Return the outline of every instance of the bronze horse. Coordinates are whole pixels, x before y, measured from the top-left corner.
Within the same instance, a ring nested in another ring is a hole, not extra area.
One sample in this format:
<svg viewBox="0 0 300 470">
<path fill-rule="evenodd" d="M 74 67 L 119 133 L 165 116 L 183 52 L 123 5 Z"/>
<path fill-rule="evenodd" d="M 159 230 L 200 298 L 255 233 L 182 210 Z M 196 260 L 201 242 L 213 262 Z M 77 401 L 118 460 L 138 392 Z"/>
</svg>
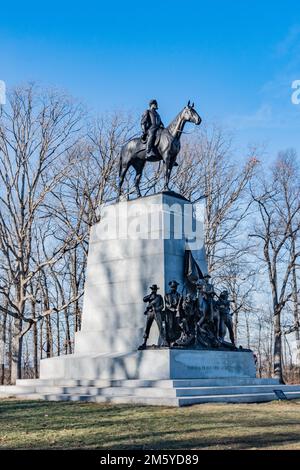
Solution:
<svg viewBox="0 0 300 470">
<path fill-rule="evenodd" d="M 200 125 L 202 121 L 200 117 L 194 108 L 194 104 L 190 105 L 190 100 L 187 105 L 165 129 L 158 130 L 156 137 L 156 148 L 157 156 L 150 159 L 150 161 L 163 161 L 165 165 L 165 181 L 164 190 L 168 190 L 171 173 L 174 166 L 176 166 L 176 158 L 180 150 L 180 141 L 183 130 L 186 123 L 190 122 L 196 125 Z M 119 196 L 120 196 L 125 177 L 129 168 L 133 166 L 136 172 L 134 183 L 138 197 L 142 197 L 139 186 L 145 164 L 148 160 L 146 160 L 146 143 L 139 138 L 134 138 L 128 142 L 122 147 L 120 155 L 119 180 Z"/>
</svg>

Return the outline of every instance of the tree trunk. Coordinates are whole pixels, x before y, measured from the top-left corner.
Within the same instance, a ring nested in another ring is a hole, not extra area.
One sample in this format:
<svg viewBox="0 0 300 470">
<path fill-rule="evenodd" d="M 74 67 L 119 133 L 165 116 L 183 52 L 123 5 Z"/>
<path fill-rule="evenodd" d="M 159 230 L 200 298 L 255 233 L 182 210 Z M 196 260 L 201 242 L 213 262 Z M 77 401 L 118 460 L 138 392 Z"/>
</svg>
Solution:
<svg viewBox="0 0 300 470">
<path fill-rule="evenodd" d="M 260 322 L 259 323 L 259 327 L 258 344 L 258 365 L 259 377 L 262 378 L 262 359 L 261 342 L 261 334 L 262 326 Z"/>
<path fill-rule="evenodd" d="M 275 378 L 279 379 L 280 383 L 284 383 L 283 377 L 282 362 L 282 342 L 281 319 L 281 312 L 277 311 L 274 316 L 274 363 L 273 370 L 274 378 Z"/>
<path fill-rule="evenodd" d="M 81 310 L 79 306 L 79 301 L 76 301 L 75 304 L 75 332 L 76 332 L 80 331 L 81 327 Z M 78 292 L 77 290 L 77 294 L 78 296 Z"/>
<path fill-rule="evenodd" d="M 247 316 L 246 317 L 246 329 L 247 345 L 248 349 L 251 349 L 250 340 L 250 329 L 249 320 Z"/>
<path fill-rule="evenodd" d="M 12 348 L 11 355 L 12 359 L 11 374 L 11 384 L 15 384 L 17 379 L 22 379 L 22 353 L 23 337 L 21 336 L 22 326 L 22 320 L 16 318 L 13 323 L 12 334 Z"/>
<path fill-rule="evenodd" d="M 65 343 L 65 354 L 72 354 L 72 347 L 71 340 L 70 327 L 68 311 L 67 308 L 64 312 L 65 316 L 65 320 L 66 324 L 65 328 L 66 332 Z"/>
<path fill-rule="evenodd" d="M 53 343 L 52 328 L 51 321 L 49 317 L 46 317 L 46 357 L 48 358 L 53 357 Z"/>
<path fill-rule="evenodd" d="M 8 383 L 11 384 L 12 370 L 12 320 L 11 317 L 9 321 L 8 334 Z"/>
<path fill-rule="evenodd" d="M 3 385 L 5 381 L 5 362 L 6 342 L 6 334 L 7 314 L 3 312 L 3 319 L 1 332 L 0 339 L 0 368 L 1 366 L 0 375 L 0 381 L 1 385 Z"/>
<path fill-rule="evenodd" d="M 298 293 L 298 285 L 297 278 L 296 267 L 294 264 L 293 269 L 292 276 L 293 298 L 293 310 L 295 329 L 296 351 L 296 362 L 297 366 L 300 366 L 300 333 L 299 314 Z M 295 251 L 295 246 L 294 248 L 294 253 Z"/>
<path fill-rule="evenodd" d="M 274 354 L 274 328 L 270 328 L 269 342 L 268 353 L 268 376 L 271 377 L 273 373 Z"/>
<path fill-rule="evenodd" d="M 78 277 L 77 270 L 78 263 L 77 256 L 77 249 L 74 250 L 74 255 L 72 258 L 72 275 L 71 279 L 72 289 L 72 295 L 76 298 L 78 294 L 78 284 L 77 275 Z M 79 301 L 77 300 L 74 305 L 75 330 L 75 333 L 79 331 L 81 327 L 80 323 L 80 314 Z"/>
<path fill-rule="evenodd" d="M 236 293 L 234 292 L 232 292 L 233 297 L 232 308 L 234 312 L 233 317 L 233 328 L 235 341 L 237 344 L 238 340 L 238 330 L 239 316 L 239 312 L 237 298 Z M 233 289 L 231 290 L 233 291 Z"/>
<path fill-rule="evenodd" d="M 37 323 L 34 323 L 32 327 L 33 335 L 33 366 L 34 378 L 38 378 L 39 374 L 38 361 L 38 328 Z M 31 304 L 32 314 L 32 318 L 35 319 L 36 317 L 36 304 L 33 300 Z"/>
<path fill-rule="evenodd" d="M 296 349 L 296 364 L 299 368 L 300 366 L 300 326 L 298 323 L 298 326 L 295 331 Z M 297 312 L 297 319 L 298 317 L 298 310 Z"/>
<path fill-rule="evenodd" d="M 40 360 L 44 359 L 43 358 L 43 326 L 44 320 L 42 320 L 40 324 Z"/>
<path fill-rule="evenodd" d="M 60 327 L 60 316 L 58 312 L 57 314 L 57 354 L 59 357 L 61 353 L 61 349 L 60 342 L 61 344 Z"/>
<path fill-rule="evenodd" d="M 38 327 L 36 323 L 34 323 L 33 328 L 33 334 L 34 360 L 34 377 L 37 378 L 39 377 L 39 373 L 38 356 Z"/>
</svg>

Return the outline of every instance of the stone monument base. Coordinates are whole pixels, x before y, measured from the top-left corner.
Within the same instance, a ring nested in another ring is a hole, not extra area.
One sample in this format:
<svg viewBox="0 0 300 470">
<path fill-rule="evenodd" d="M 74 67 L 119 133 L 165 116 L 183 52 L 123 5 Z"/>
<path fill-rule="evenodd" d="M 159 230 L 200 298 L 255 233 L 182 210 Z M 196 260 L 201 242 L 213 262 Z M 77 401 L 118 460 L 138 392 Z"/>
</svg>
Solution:
<svg viewBox="0 0 300 470">
<path fill-rule="evenodd" d="M 252 352 L 238 351 L 220 351 L 169 349 L 146 349 L 148 350 L 125 353 L 116 353 L 88 355 L 89 356 L 73 355 L 41 360 L 40 373 L 40 379 L 62 378 L 67 379 L 107 379 L 111 380 L 134 379 L 160 380 L 179 379 L 197 379 L 226 378 L 230 379 L 240 377 L 255 378 L 256 371 Z"/>
<path fill-rule="evenodd" d="M 255 377 L 255 366 L 252 352 L 215 351 L 152 349 L 143 351 L 117 354 L 73 355 L 41 360 L 41 379 L 31 380 L 18 380 L 16 386 L 0 387 L 0 396 L 14 396 L 24 399 L 40 399 L 54 401 L 83 401 L 103 403 L 168 406 L 184 406 L 203 403 L 253 403 L 277 400 L 277 390 L 283 391 L 288 399 L 300 398 L 300 385 L 282 385 L 275 379 L 259 379 Z"/>
</svg>

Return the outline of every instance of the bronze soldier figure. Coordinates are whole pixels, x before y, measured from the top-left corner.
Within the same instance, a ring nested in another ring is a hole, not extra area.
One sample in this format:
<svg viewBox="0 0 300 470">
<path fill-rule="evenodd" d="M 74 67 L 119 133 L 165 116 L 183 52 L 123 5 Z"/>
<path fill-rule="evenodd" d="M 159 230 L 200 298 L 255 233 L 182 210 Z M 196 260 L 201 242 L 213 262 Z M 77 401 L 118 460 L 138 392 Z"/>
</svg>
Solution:
<svg viewBox="0 0 300 470">
<path fill-rule="evenodd" d="M 157 132 L 159 128 L 165 128 L 161 120 L 159 113 L 157 112 L 158 104 L 156 100 L 151 100 L 149 104 L 149 108 L 144 113 L 141 120 L 141 125 L 143 133 L 142 140 L 147 139 L 146 160 L 151 160 L 152 157 L 156 157 L 156 154 L 154 146 Z"/>
<path fill-rule="evenodd" d="M 219 313 L 215 306 L 214 298 L 216 294 L 213 285 L 210 280 L 211 276 L 207 274 L 204 278 L 197 283 L 197 302 L 200 319 L 197 324 L 196 329 L 196 342 L 207 347 L 217 347 L 219 343 L 218 339 L 219 331 Z"/>
<path fill-rule="evenodd" d="M 182 300 L 181 305 L 179 311 L 179 324 L 181 331 L 181 335 L 179 339 L 172 345 L 181 347 L 193 345 L 195 341 L 196 331 L 196 326 L 198 319 L 199 321 L 198 311 L 195 298 L 191 294 L 187 294 L 185 298 Z"/>
<path fill-rule="evenodd" d="M 158 326 L 159 332 L 164 344 L 161 345 L 165 347 L 165 324 L 163 316 L 162 318 L 164 304 L 162 296 L 158 294 L 159 287 L 155 284 L 150 287 L 152 293 L 144 297 L 143 301 L 148 304 L 145 312 L 144 313 L 147 317 L 146 326 L 144 334 L 144 340 L 142 345 L 137 349 L 142 350 L 146 349 L 147 343 L 152 325 L 154 320 L 155 320 Z"/>
<path fill-rule="evenodd" d="M 204 323 L 213 323 L 213 299 L 215 295 L 214 288 L 210 281 L 211 277 L 209 274 L 205 275 L 203 280 L 200 280 L 197 284 L 197 295 L 199 304 L 199 308 L 202 314 L 199 323 L 200 328 Z"/>
<path fill-rule="evenodd" d="M 179 284 L 176 280 L 168 282 L 171 289 L 169 293 L 165 294 L 165 309 L 167 329 L 167 338 L 169 343 L 171 343 L 175 340 L 180 336 L 179 317 L 179 310 L 182 299 L 182 297 L 178 291 L 177 291 Z"/>
<path fill-rule="evenodd" d="M 216 307 L 219 311 L 220 317 L 220 331 L 219 336 L 223 342 L 226 334 L 226 327 L 228 330 L 229 334 L 232 345 L 235 346 L 235 341 L 233 328 L 232 321 L 232 317 L 230 311 L 230 305 L 229 294 L 227 290 L 225 290 L 220 294 L 219 299 L 216 303 Z"/>
</svg>

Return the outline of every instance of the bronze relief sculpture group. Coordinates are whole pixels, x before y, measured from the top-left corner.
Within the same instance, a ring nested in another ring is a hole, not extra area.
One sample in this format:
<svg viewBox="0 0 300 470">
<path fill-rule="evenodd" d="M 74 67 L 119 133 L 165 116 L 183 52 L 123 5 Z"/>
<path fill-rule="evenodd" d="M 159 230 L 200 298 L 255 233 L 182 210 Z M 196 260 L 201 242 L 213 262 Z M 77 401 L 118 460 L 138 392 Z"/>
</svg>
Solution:
<svg viewBox="0 0 300 470">
<path fill-rule="evenodd" d="M 169 282 L 170 291 L 166 294 L 164 298 L 158 293 L 159 287 L 155 284 L 150 287 L 151 293 L 144 297 L 143 301 L 148 304 L 145 313 L 147 317 L 143 341 L 138 350 L 142 350 L 147 348 L 147 342 L 153 322 L 156 321 L 159 332 L 159 339 L 156 347 L 203 349 L 220 349 L 218 348 L 236 350 L 232 321 L 229 296 L 228 291 L 223 291 L 219 296 L 215 291 L 211 282 L 210 276 L 206 275 L 203 279 L 199 280 L 196 285 L 196 294 L 188 293 L 184 296 L 178 292 L 179 283 L 175 280 Z M 224 341 L 228 329 L 230 342 Z"/>
</svg>

